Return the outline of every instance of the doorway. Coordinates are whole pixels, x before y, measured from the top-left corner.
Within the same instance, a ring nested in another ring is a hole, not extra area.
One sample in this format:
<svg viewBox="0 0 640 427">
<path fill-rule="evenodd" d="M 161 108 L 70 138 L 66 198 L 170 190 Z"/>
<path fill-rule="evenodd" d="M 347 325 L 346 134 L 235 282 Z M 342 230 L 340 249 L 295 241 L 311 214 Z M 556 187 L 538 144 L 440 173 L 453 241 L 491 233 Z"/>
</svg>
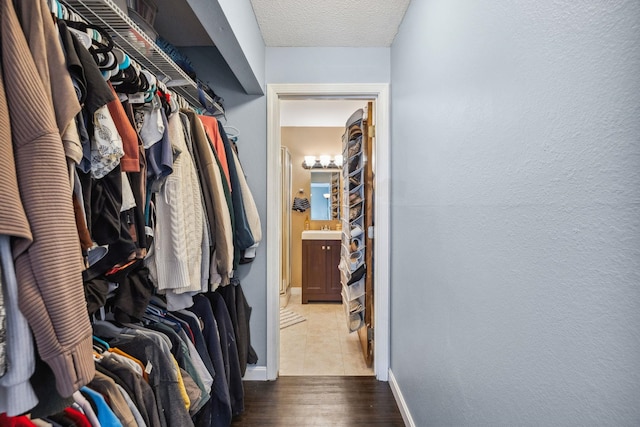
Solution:
<svg viewBox="0 0 640 427">
<path fill-rule="evenodd" d="M 283 224 L 282 237 L 282 286 L 280 297 L 280 376 L 373 376 L 372 364 L 367 365 L 368 344 L 363 350 L 359 337 L 368 330 L 364 324 L 355 331 L 342 302 L 342 290 L 340 270 L 342 227 L 345 223 L 343 196 L 343 137 L 347 120 L 355 111 L 366 109 L 368 100 L 344 99 L 280 99 L 281 144 L 283 153 L 281 167 L 283 180 L 282 193 Z M 327 239 L 321 241 L 309 240 L 309 232 Z M 360 313 L 353 316 L 364 314 L 364 294 Z M 327 162 L 323 167 L 319 160 L 324 157 Z"/>
<path fill-rule="evenodd" d="M 373 100 L 377 104 L 375 120 L 377 125 L 376 134 L 377 143 L 374 155 L 376 159 L 375 196 L 375 213 L 376 223 L 375 230 L 367 230 L 375 235 L 374 243 L 376 256 L 374 269 L 375 283 L 375 308 L 376 318 L 375 329 L 374 372 L 378 380 L 388 381 L 389 355 L 389 180 L 389 84 L 273 84 L 267 86 L 267 115 L 268 137 L 267 144 L 268 170 L 267 240 L 267 379 L 272 380 L 277 378 L 279 370 L 280 332 L 279 322 L 280 290 L 282 279 L 281 263 L 282 203 L 282 187 L 280 181 L 280 143 L 281 139 L 280 118 L 280 104 L 281 100 L 302 99 L 348 99 Z"/>
</svg>

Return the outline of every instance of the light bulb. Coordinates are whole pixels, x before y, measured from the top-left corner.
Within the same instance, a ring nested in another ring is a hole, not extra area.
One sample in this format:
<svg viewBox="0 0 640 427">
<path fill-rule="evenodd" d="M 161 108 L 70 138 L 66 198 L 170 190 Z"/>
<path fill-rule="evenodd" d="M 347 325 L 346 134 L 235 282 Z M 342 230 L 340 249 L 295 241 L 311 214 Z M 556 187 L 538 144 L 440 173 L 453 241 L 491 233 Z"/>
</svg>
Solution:
<svg viewBox="0 0 640 427">
<path fill-rule="evenodd" d="M 304 156 L 304 160 L 306 167 L 311 168 L 314 166 L 315 162 L 316 161 L 315 156 Z"/>
<path fill-rule="evenodd" d="M 329 155 L 321 155 L 320 158 L 320 164 L 323 166 L 321 167 L 326 167 L 330 164 L 331 158 Z"/>
</svg>

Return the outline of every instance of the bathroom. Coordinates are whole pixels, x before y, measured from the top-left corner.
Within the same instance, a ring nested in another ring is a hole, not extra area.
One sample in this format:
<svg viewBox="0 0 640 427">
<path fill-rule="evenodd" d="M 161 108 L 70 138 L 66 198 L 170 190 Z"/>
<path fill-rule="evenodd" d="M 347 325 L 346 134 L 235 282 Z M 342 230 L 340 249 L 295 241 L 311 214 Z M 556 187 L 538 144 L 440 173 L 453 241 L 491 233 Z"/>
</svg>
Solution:
<svg viewBox="0 0 640 427">
<path fill-rule="evenodd" d="M 341 303 L 339 274 L 338 269 L 342 221 L 339 216 L 342 197 L 341 167 L 342 141 L 346 122 L 353 112 L 365 106 L 366 101 L 360 100 L 287 100 L 281 102 L 281 151 L 283 228 L 282 239 L 282 282 L 280 292 L 281 320 L 280 341 L 280 375 L 373 375 L 373 369 L 366 364 L 357 332 L 351 334 L 346 324 L 347 316 Z M 333 249 L 335 258 L 327 259 L 327 270 L 335 271 L 335 276 L 330 279 L 332 288 L 325 293 L 306 296 L 302 301 L 303 265 L 311 266 L 309 275 L 317 278 L 325 268 L 315 253 L 303 261 L 303 248 L 304 244 L 318 244 L 318 250 Z M 310 156 L 315 157 L 317 163 L 314 168 Z M 329 156 L 321 159 L 326 166 L 319 165 L 321 156 Z"/>
</svg>

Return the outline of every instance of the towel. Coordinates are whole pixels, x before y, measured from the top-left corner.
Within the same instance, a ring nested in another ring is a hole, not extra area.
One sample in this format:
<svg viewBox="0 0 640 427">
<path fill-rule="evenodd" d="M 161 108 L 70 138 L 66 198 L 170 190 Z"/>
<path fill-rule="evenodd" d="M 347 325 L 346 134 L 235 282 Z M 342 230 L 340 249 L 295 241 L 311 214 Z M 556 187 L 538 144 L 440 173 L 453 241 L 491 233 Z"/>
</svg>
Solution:
<svg viewBox="0 0 640 427">
<path fill-rule="evenodd" d="M 293 203 L 292 209 L 299 212 L 304 212 L 308 209 L 310 209 L 310 203 L 308 199 L 307 198 L 303 198 L 295 197 Z"/>
</svg>

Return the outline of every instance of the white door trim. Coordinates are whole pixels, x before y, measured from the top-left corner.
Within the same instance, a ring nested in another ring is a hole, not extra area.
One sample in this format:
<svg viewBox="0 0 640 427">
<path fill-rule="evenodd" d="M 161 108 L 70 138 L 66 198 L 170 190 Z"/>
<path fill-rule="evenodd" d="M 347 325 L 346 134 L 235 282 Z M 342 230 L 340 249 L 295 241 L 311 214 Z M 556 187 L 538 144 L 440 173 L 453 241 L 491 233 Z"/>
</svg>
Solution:
<svg viewBox="0 0 640 427">
<path fill-rule="evenodd" d="M 267 345 L 267 359 L 266 374 L 268 380 L 274 380 L 278 377 L 280 336 L 279 321 L 279 285 L 281 281 L 280 255 L 281 251 L 281 220 L 282 216 L 280 178 L 280 99 L 289 97 L 310 98 L 351 98 L 376 100 L 375 123 L 376 123 L 375 176 L 375 231 L 374 248 L 375 260 L 374 267 L 375 319 L 374 372 L 378 380 L 389 381 L 390 317 L 389 285 L 390 277 L 390 182 L 390 116 L 389 83 L 353 84 L 267 84 L 267 91 Z"/>
</svg>

